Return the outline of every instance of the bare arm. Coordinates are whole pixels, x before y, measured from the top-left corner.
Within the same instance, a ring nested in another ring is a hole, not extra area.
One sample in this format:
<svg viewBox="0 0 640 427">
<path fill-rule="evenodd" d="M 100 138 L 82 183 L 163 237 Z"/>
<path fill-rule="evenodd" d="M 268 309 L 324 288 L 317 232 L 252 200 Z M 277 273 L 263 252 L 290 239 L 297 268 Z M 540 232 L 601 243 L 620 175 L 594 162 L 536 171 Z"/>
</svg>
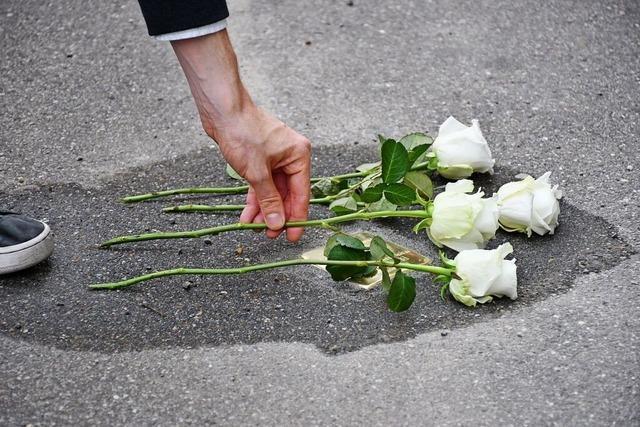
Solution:
<svg viewBox="0 0 640 427">
<path fill-rule="evenodd" d="M 285 221 L 307 220 L 309 200 L 310 154 L 311 148 L 310 141 L 255 105 L 241 81 L 238 70 L 237 61 L 226 30 L 205 36 L 172 42 L 172 46 L 185 74 L 197 107 L 205 132 L 217 142 L 225 159 L 241 175 L 249 182 L 251 188 L 247 196 L 247 205 L 240 217 L 241 222 L 265 222 L 269 228 L 267 235 L 273 238 L 280 234 Z M 304 230 L 291 228 L 286 231 L 288 241 L 298 241 Z"/>
</svg>

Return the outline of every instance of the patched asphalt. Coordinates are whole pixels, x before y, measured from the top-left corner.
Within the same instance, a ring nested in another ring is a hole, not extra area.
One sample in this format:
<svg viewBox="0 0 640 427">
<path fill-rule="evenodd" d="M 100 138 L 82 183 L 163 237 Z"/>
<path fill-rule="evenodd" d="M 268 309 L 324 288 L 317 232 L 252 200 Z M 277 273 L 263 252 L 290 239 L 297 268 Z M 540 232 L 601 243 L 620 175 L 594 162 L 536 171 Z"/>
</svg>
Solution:
<svg viewBox="0 0 640 427">
<path fill-rule="evenodd" d="M 555 235 L 527 237 L 523 234 L 500 232 L 490 248 L 508 240 L 514 245 L 518 268 L 519 292 L 518 301 L 501 300 L 473 310 L 450 299 L 443 302 L 429 276 L 413 272 L 419 283 L 418 296 L 411 309 L 399 315 L 385 308 L 385 294 L 381 289 L 361 290 L 346 282 L 334 283 L 327 273 L 308 265 L 235 276 L 178 276 L 145 283 L 120 291 L 92 291 L 87 284 L 116 280 L 163 269 L 182 267 L 228 267 L 296 258 L 309 249 L 323 245 L 330 232 L 310 229 L 299 244 L 289 244 L 282 238 L 273 241 L 251 231 L 228 233 L 207 238 L 141 242 L 97 250 L 98 243 L 117 235 L 153 231 L 190 230 L 237 221 L 237 214 L 162 213 L 160 208 L 188 200 L 209 203 L 242 202 L 242 197 L 182 197 L 125 205 L 117 200 L 124 195 L 163 189 L 199 185 L 232 186 L 238 182 L 210 175 L 212 170 L 221 170 L 225 165 L 216 151 L 209 150 L 122 175 L 99 190 L 87 190 L 72 184 L 32 188 L 29 192 L 0 196 L 0 205 L 48 219 L 56 238 L 56 251 L 49 261 L 27 273 L 2 278 L 0 321 L 1 331 L 15 338 L 66 349 L 106 352 L 178 347 L 196 347 L 285 341 L 311 343 L 328 353 L 341 353 L 377 343 L 405 340 L 422 332 L 454 329 L 515 311 L 568 290 L 576 276 L 603 271 L 628 258 L 633 249 L 617 236 L 614 226 L 563 201 L 561 223 Z M 437 252 L 423 232 L 417 235 L 411 231 L 414 219 L 351 223 L 345 230 L 364 230 L 376 233 L 437 260 Z M 321 176 L 350 171 L 359 161 L 375 161 L 379 156 L 375 142 L 347 148 L 321 148 L 314 153 L 315 173 Z M 516 173 L 499 167 L 494 176 L 478 176 L 477 183 L 489 195 Z M 314 207 L 312 218 L 333 216 L 326 207 Z"/>
<path fill-rule="evenodd" d="M 377 310 L 386 316 L 380 294 L 357 292 L 333 283 L 312 266 L 247 276 L 233 293 L 219 295 L 238 279 L 204 278 L 187 292 L 181 280 L 166 279 L 118 293 L 89 293 L 85 282 L 117 278 L 180 261 L 237 264 L 275 255 L 297 255 L 323 238 L 323 232 L 310 232 L 300 247 L 268 242 L 244 234 L 180 243 L 184 255 L 168 256 L 167 243 L 147 243 L 105 252 L 93 248 L 98 241 L 121 232 L 140 232 L 140 227 L 177 228 L 231 220 L 231 216 L 160 216 L 160 203 L 124 209 L 115 199 L 133 187 L 155 188 L 225 181 L 203 134 L 189 91 L 169 45 L 148 38 L 136 1 L 96 2 L 89 9 L 82 0 L 43 3 L 31 0 L 10 0 L 0 3 L 0 202 L 52 221 L 60 244 L 50 262 L 20 277 L 0 277 L 2 300 L 0 334 L 0 425 L 183 425 L 187 424 L 322 425 L 637 425 L 640 418 L 640 295 L 638 254 L 622 260 L 640 244 L 639 136 L 640 2 L 629 0 L 610 2 L 567 0 L 527 2 L 521 0 L 316 2 L 233 0 L 228 28 L 238 54 L 243 78 L 255 100 L 314 142 L 317 172 L 352 168 L 337 156 L 357 142 L 368 147 L 377 133 L 395 136 L 416 130 L 434 131 L 449 114 L 465 122 L 477 117 L 499 166 L 493 183 L 524 171 L 537 176 L 549 170 L 566 195 L 557 236 L 514 241 L 522 285 L 518 302 L 501 302 L 470 312 L 450 302 L 442 303 L 424 278 L 416 307 L 385 325 L 389 343 L 378 330 L 350 346 L 338 340 L 353 334 L 355 322 L 339 320 L 349 329 L 336 331 L 309 317 L 315 312 L 337 319 L 344 309 L 313 299 L 298 320 L 286 309 L 302 307 L 301 300 L 281 302 L 281 296 L 299 294 L 281 283 L 294 283 L 334 304 L 362 301 L 358 319 Z M 228 327 L 231 322 L 214 313 L 212 306 L 227 309 L 231 295 L 272 321 L 238 321 L 232 345 L 229 327 L 217 342 L 210 331 L 196 338 L 192 333 L 205 325 L 200 310 Z M 426 242 L 410 238 L 403 221 L 367 224 L 417 248 Z M 122 316 L 141 319 L 120 336 L 101 323 L 122 322 Z M 435 326 L 413 323 L 417 313 L 429 315 L 429 310 L 443 310 Z M 327 330 L 325 341 L 320 330 L 282 331 L 282 324 L 295 321 Z M 197 325 L 168 338 L 157 325 Z M 562 249 L 553 274 L 540 264 Z M 237 242 L 246 243 L 243 257 L 234 256 Z M 216 241 L 232 242 L 234 250 L 220 250 Z M 159 294 L 166 293 L 181 303 L 181 307 Z M 193 165 L 199 177 L 184 174 Z M 400 321 L 416 330 L 401 331 Z M 207 169 L 200 155 L 212 160 Z"/>
</svg>

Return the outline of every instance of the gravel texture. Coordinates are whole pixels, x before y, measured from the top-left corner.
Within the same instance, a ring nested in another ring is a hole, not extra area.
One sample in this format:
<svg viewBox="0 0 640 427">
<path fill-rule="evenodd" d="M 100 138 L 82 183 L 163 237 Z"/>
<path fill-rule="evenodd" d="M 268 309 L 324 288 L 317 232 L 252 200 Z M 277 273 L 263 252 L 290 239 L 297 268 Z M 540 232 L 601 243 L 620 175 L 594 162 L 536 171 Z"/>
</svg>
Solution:
<svg viewBox="0 0 640 427">
<path fill-rule="evenodd" d="M 125 205 L 118 203 L 118 196 L 175 186 L 188 187 L 204 180 L 223 186 L 234 185 L 234 181 L 207 177 L 214 157 L 214 169 L 220 170 L 224 165 L 213 153 L 203 152 L 189 160 L 184 158 L 121 176 L 98 191 L 81 189 L 76 185 L 51 186 L 11 196 L 20 203 L 0 199 L 0 203 L 18 211 L 34 211 L 33 206 L 48 207 L 36 213 L 47 219 L 56 232 L 57 252 L 48 262 L 28 273 L 3 278 L 0 330 L 11 336 L 67 349 L 109 352 L 137 350 L 160 347 L 193 347 L 276 341 L 313 343 L 328 353 L 340 353 L 376 343 L 404 340 L 424 331 L 453 329 L 508 313 L 568 290 L 576 276 L 607 269 L 628 258 L 632 251 L 610 224 L 567 203 L 562 204 L 562 224 L 554 236 L 535 237 L 501 232 L 491 248 L 508 239 L 514 245 L 519 271 L 519 297 L 516 302 L 504 301 L 471 310 L 451 300 L 443 303 L 428 275 L 412 274 L 419 278 L 419 293 L 412 309 L 400 315 L 387 311 L 383 290 L 361 291 L 346 283 L 334 283 L 326 273 L 309 265 L 241 276 L 195 277 L 180 276 L 146 283 L 121 291 L 90 291 L 88 283 L 111 281 L 157 270 L 178 267 L 225 267 L 296 258 L 311 248 L 323 245 L 330 231 L 312 229 L 298 245 L 287 244 L 283 237 L 271 243 L 261 233 L 237 232 L 193 240 L 143 242 L 100 250 L 95 245 L 115 235 L 157 230 L 173 231 L 202 228 L 235 221 L 235 215 L 205 214 L 163 214 L 159 208 L 176 203 L 170 199 L 156 202 Z M 351 224 L 347 229 L 367 229 L 437 260 L 437 252 L 424 233 L 412 234 L 413 219 Z M 375 160 L 379 155 L 372 144 L 365 147 L 325 148 L 316 153 L 319 175 L 330 175 L 333 171 L 320 168 L 338 160 L 346 165 Z M 489 195 L 514 173 L 499 168 L 493 177 L 483 177 L 477 181 Z M 327 208 L 316 207 L 313 217 L 330 216 Z M 213 196 L 203 202 L 214 204 L 226 199 Z M 235 253 L 238 247 L 243 247 L 241 256 Z"/>
<path fill-rule="evenodd" d="M 119 293 L 87 292 L 84 285 L 178 262 L 238 263 L 295 254 L 322 241 L 323 232 L 310 232 L 300 247 L 236 234 L 205 241 L 182 242 L 169 253 L 167 242 L 106 251 L 94 249 L 97 242 L 118 233 L 140 231 L 140 227 L 182 229 L 230 217 L 159 215 L 157 203 L 124 208 L 115 199 L 134 187 L 159 188 L 179 183 L 223 182 L 218 162 L 200 128 L 189 92 L 169 46 L 148 39 L 136 2 L 46 2 L 8 0 L 0 3 L 0 203 L 51 221 L 58 244 L 50 262 L 22 275 L 0 277 L 0 425 L 158 425 L 215 424 L 306 425 L 640 425 L 640 326 L 639 243 L 640 3 L 632 0 L 480 1 L 232 1 L 230 27 L 244 77 L 255 99 L 313 140 L 317 173 L 354 167 L 354 149 L 365 146 L 367 156 L 375 154 L 373 139 L 378 132 L 394 136 L 420 129 L 432 131 L 451 113 L 462 121 L 478 118 L 500 167 L 488 187 L 523 171 L 539 176 L 549 169 L 566 194 L 557 236 L 527 241 L 513 237 L 520 267 L 521 299 L 471 311 L 441 301 L 425 279 L 416 306 L 403 316 L 384 313 L 381 295 L 337 286 L 312 267 L 252 275 L 247 281 L 220 278 L 164 280 Z M 404 222 L 375 224 L 377 231 L 421 250 L 425 240 L 401 233 Z M 242 258 L 234 255 L 237 243 L 247 244 Z"/>
</svg>

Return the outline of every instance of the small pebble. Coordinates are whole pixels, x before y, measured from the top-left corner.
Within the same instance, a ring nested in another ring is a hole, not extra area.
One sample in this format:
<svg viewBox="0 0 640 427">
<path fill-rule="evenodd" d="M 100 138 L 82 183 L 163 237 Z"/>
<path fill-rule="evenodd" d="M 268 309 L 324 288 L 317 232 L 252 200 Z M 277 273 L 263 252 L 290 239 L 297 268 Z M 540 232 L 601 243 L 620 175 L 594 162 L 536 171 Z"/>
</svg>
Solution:
<svg viewBox="0 0 640 427">
<path fill-rule="evenodd" d="M 212 245 L 212 240 L 210 239 L 204 239 L 204 244 L 207 245 Z"/>
<path fill-rule="evenodd" d="M 351 7 L 354 6 L 354 2 L 351 0 L 350 0 L 346 2 L 346 5 Z"/>
<path fill-rule="evenodd" d="M 193 282 L 189 281 L 185 281 L 182 285 L 182 288 L 185 290 L 189 290 L 194 286 Z"/>
<path fill-rule="evenodd" d="M 236 247 L 235 252 L 236 255 L 242 255 L 243 251 L 244 250 L 242 245 L 240 245 Z"/>
<path fill-rule="evenodd" d="M 448 334 L 448 332 L 446 331 L 442 331 L 441 334 L 442 337 L 446 337 Z"/>
</svg>

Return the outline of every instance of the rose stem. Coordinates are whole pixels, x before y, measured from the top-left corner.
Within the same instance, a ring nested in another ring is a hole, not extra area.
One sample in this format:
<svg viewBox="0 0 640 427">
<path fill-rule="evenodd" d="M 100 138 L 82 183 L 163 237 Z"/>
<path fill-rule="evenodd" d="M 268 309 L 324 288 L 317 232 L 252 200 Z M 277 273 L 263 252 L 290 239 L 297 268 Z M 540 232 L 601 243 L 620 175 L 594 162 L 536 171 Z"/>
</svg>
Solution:
<svg viewBox="0 0 640 427">
<path fill-rule="evenodd" d="M 249 188 L 248 184 L 243 186 L 229 187 L 199 187 L 172 189 L 153 192 L 145 194 L 135 195 L 124 197 L 120 200 L 124 203 L 132 203 L 170 196 L 176 195 L 195 194 L 243 194 L 247 192 Z M 330 179 L 338 179 L 336 180 L 367 176 L 370 171 L 365 171 L 327 177 Z M 323 178 L 312 178 L 311 183 L 316 182 Z"/>
<path fill-rule="evenodd" d="M 238 211 L 244 209 L 246 205 L 242 204 L 224 205 L 208 205 L 191 204 L 187 205 L 182 205 L 166 207 L 161 210 L 164 212 L 170 213 L 175 212 L 215 212 Z M 315 199 L 311 199 L 309 203 L 314 204 L 323 205 L 331 202 L 331 200 L 327 198 L 319 198 Z M 358 206 L 363 207 L 366 205 L 359 201 Z"/>
<path fill-rule="evenodd" d="M 203 187 L 183 188 L 159 191 L 143 194 L 128 196 L 121 198 L 121 202 L 126 203 L 132 203 L 170 196 L 174 195 L 195 194 L 243 194 L 247 192 L 249 188 L 248 184 L 243 186 L 229 187 Z"/>
<path fill-rule="evenodd" d="M 209 235 L 215 235 L 225 232 L 250 229 L 255 230 L 260 230 L 268 228 L 265 223 L 234 223 L 224 225 L 196 230 L 176 232 L 159 232 L 134 235 L 119 236 L 104 242 L 100 246 L 104 248 L 114 245 L 142 241 L 162 239 L 197 238 Z M 429 213 L 424 210 L 406 210 L 403 211 L 356 212 L 340 216 L 322 219 L 303 221 L 293 221 L 285 224 L 285 228 L 298 227 L 328 227 L 333 224 L 357 220 L 369 220 L 377 218 L 402 217 L 411 218 L 426 218 L 430 217 Z"/>
<path fill-rule="evenodd" d="M 236 204 L 238 205 L 182 205 L 163 208 L 163 212 L 214 212 L 235 211 L 244 209 L 245 205 Z M 363 183 L 372 179 L 374 179 L 380 174 L 372 174 L 371 176 L 364 179 L 346 189 L 345 189 L 334 195 L 327 196 L 320 198 L 311 199 L 309 204 L 328 204 L 337 199 L 344 196 L 349 192 L 360 186 Z M 358 203 L 359 206 L 364 207 L 365 203 Z"/>
<path fill-rule="evenodd" d="M 249 186 L 247 185 L 232 187 L 198 187 L 174 189 L 158 191 L 145 194 L 135 195 L 124 197 L 120 200 L 124 203 L 131 203 L 149 200 L 164 197 L 176 195 L 197 194 L 242 194 L 247 193 Z M 352 178 L 365 177 L 377 171 L 380 167 L 378 166 L 369 170 L 361 172 L 356 172 L 332 176 L 325 178 L 338 180 Z M 428 169 L 428 161 L 411 166 L 412 171 Z M 312 178 L 310 182 L 314 183 L 324 178 Z"/>
<path fill-rule="evenodd" d="M 235 211 L 244 209 L 245 205 L 241 205 L 187 205 L 175 206 L 163 208 L 163 212 L 216 212 Z M 364 183 L 380 176 L 379 171 L 368 176 L 364 179 L 353 185 L 347 188 L 342 190 L 336 194 L 319 198 L 311 199 L 310 204 L 328 204 L 335 200 L 345 196 L 350 192 L 357 188 Z M 365 203 L 358 203 L 359 206 L 364 207 Z"/>
<path fill-rule="evenodd" d="M 395 263 L 383 260 L 365 261 L 355 261 L 295 259 L 233 268 L 179 268 L 164 270 L 146 274 L 116 282 L 94 284 L 88 286 L 92 289 L 118 289 L 133 285 L 141 282 L 163 277 L 178 275 L 225 275 L 240 274 L 269 269 L 298 265 L 334 265 L 394 267 L 400 269 L 405 269 L 442 275 L 451 276 L 452 270 L 442 267 L 421 264 L 405 263 Z"/>
</svg>

